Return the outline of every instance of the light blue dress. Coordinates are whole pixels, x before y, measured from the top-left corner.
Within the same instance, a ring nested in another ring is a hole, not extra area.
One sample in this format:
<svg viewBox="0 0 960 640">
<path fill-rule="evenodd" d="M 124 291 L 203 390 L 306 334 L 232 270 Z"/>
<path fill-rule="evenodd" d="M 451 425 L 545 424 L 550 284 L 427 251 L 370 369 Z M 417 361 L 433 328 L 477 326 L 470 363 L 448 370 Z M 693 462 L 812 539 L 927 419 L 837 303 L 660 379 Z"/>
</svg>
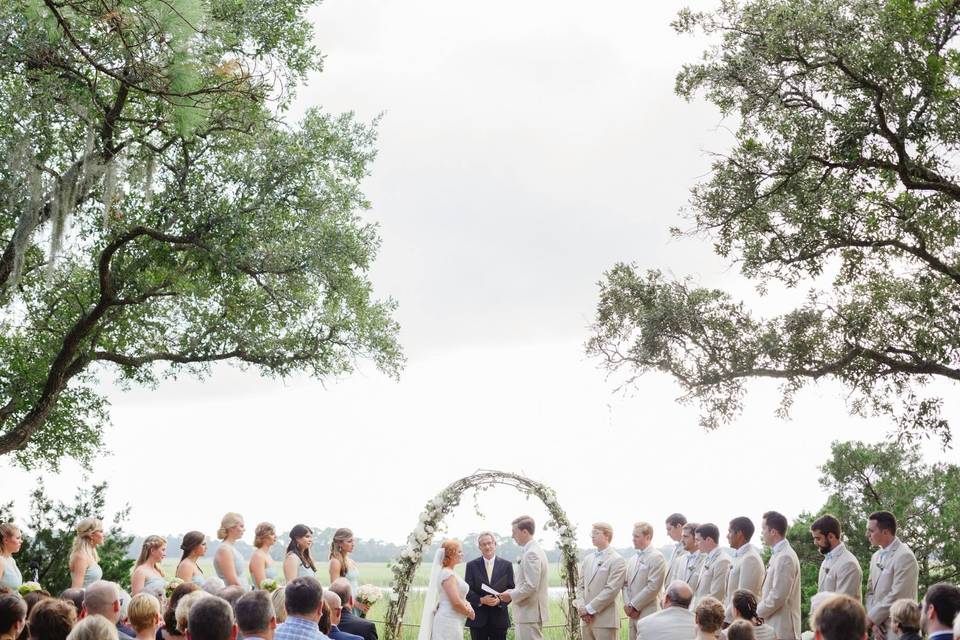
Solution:
<svg viewBox="0 0 960 640">
<path fill-rule="evenodd" d="M 269 563 L 265 568 L 265 575 L 266 579 L 276 580 L 279 576 L 279 567 L 277 562 Z"/>
<path fill-rule="evenodd" d="M 223 546 L 228 547 L 233 555 L 235 570 L 238 579 L 239 585 L 246 590 L 250 590 L 250 583 L 245 571 L 245 563 L 243 558 L 239 551 L 231 544 L 224 543 Z M 215 570 L 218 576 L 226 583 L 226 579 L 219 565 L 215 555 L 214 562 Z"/>
<path fill-rule="evenodd" d="M 8 557 L 0 557 L 0 561 L 3 565 L 3 574 L 0 578 L 0 585 L 5 586 L 15 591 L 20 587 L 23 581 L 21 572 L 12 556 Z"/>
<path fill-rule="evenodd" d="M 88 566 L 84 574 L 82 588 L 86 589 L 92 583 L 102 579 L 103 573 L 102 569 L 98 563 L 94 563 Z"/>
<path fill-rule="evenodd" d="M 354 595 L 358 593 L 359 589 L 359 570 L 355 563 L 348 563 L 348 570 L 344 577 L 350 582 L 351 590 Z M 356 616 L 365 617 L 365 615 L 359 607 L 354 607 L 353 611 Z"/>
<path fill-rule="evenodd" d="M 145 580 L 142 591 L 149 593 L 158 597 L 165 593 L 167 582 L 162 576 L 151 576 Z"/>
<path fill-rule="evenodd" d="M 316 577 L 316 571 L 307 566 L 306 567 L 297 555 L 291 552 L 286 555 L 290 556 L 294 556 L 297 560 L 298 563 L 297 568 L 297 577 L 306 577 L 304 576 Z"/>
</svg>

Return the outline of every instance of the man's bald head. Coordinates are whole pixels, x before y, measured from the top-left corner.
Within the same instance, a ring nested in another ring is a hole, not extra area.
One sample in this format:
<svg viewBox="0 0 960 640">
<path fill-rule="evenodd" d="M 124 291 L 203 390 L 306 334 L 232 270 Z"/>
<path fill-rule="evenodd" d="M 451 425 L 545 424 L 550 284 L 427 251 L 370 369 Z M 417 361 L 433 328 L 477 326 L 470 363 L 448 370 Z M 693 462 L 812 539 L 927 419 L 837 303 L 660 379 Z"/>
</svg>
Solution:
<svg viewBox="0 0 960 640">
<path fill-rule="evenodd" d="M 324 590 L 323 599 L 325 604 L 329 612 L 330 620 L 330 624 L 335 626 L 339 624 L 341 618 L 342 608 L 342 602 L 341 597 L 330 589 Z"/>
<path fill-rule="evenodd" d="M 117 584 L 109 581 L 99 580 L 90 584 L 85 590 L 83 604 L 86 615 L 101 615 L 115 624 L 118 620 L 120 615 L 120 591 Z"/>
<path fill-rule="evenodd" d="M 328 590 L 333 592 L 339 596 L 341 601 L 341 606 L 345 607 L 349 607 L 353 605 L 353 597 L 350 582 L 345 578 L 341 577 L 332 582 Z"/>
<path fill-rule="evenodd" d="M 675 580 L 668 585 L 665 597 L 665 607 L 679 606 L 688 609 L 693 597 L 692 590 L 687 583 L 681 580 Z"/>
</svg>

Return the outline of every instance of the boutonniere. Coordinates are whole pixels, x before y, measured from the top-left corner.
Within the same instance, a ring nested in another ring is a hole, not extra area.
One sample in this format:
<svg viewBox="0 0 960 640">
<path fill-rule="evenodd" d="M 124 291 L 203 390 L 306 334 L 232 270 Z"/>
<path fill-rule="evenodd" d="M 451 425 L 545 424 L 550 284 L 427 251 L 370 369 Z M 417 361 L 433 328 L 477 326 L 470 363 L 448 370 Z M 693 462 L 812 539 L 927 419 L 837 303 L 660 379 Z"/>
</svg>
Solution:
<svg viewBox="0 0 960 640">
<path fill-rule="evenodd" d="M 830 570 L 830 568 L 824 568 L 824 570 L 825 574 L 829 574 Z"/>
<path fill-rule="evenodd" d="M 522 558 L 518 558 L 516 561 L 517 566 L 522 564 Z"/>
</svg>

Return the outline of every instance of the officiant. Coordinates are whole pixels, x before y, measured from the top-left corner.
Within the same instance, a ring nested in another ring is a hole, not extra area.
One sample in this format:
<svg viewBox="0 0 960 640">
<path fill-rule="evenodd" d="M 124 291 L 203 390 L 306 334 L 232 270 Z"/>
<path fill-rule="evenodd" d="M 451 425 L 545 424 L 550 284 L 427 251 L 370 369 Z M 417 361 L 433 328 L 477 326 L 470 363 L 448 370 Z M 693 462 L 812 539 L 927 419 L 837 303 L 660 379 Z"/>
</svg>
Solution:
<svg viewBox="0 0 960 640">
<path fill-rule="evenodd" d="M 473 607 L 476 615 L 474 620 L 468 620 L 466 624 L 470 631 L 472 640 L 505 640 L 510 621 L 506 603 L 501 602 L 497 596 L 484 589 L 484 584 L 491 590 L 498 593 L 515 587 L 512 563 L 496 555 L 497 543 L 495 536 L 489 532 L 482 532 L 476 540 L 482 555 L 466 564 L 465 573 L 465 580 L 469 588 L 466 598 Z"/>
</svg>

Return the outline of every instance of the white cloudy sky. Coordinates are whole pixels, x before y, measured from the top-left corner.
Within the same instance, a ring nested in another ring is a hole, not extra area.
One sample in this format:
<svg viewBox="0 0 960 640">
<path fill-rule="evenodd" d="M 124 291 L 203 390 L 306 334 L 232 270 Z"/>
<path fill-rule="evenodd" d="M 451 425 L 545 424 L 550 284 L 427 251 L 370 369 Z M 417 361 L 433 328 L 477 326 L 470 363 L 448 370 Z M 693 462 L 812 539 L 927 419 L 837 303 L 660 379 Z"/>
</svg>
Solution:
<svg viewBox="0 0 960 640">
<path fill-rule="evenodd" d="M 215 529 L 223 511 L 239 510 L 251 524 L 266 518 L 285 530 L 298 521 L 318 526 L 351 526 L 358 536 L 403 541 L 426 500 L 450 482 L 481 467 L 521 472 L 553 486 L 587 546 L 590 522 L 610 520 L 625 545 L 630 523 L 643 518 L 659 525 L 670 511 L 717 523 L 776 507 L 790 516 L 823 503 L 816 472 L 834 438 L 880 440 L 888 426 L 846 416 L 841 389 L 825 385 L 800 394 L 791 422 L 775 419 L 776 386 L 754 384 L 744 417 L 720 432 L 705 434 L 697 425 L 697 410 L 674 403 L 679 389 L 666 378 L 648 377 L 630 395 L 619 394 L 583 353 L 602 272 L 624 259 L 755 297 L 731 266 L 713 256 L 708 242 L 670 238 L 689 187 L 709 169 L 708 151 L 725 150 L 730 131 L 714 108 L 702 101 L 689 105 L 673 95 L 673 79 L 682 62 L 694 60 L 706 43 L 674 34 L 668 24 L 681 3 L 537 0 L 472 3 L 437 0 L 329 0 L 311 13 L 327 67 L 301 94 L 301 103 L 371 119 L 383 111 L 378 158 L 367 187 L 384 244 L 372 276 L 381 295 L 397 298 L 408 365 L 397 383 L 367 368 L 347 380 L 270 382 L 223 367 L 207 382 L 179 381 L 150 390 L 111 391 L 113 424 L 106 437 L 113 454 L 96 462 L 91 478 L 109 480 L 111 507 L 132 503 L 131 530 L 141 534 Z M 543 508 L 499 488 L 480 497 L 481 519 L 466 501 L 448 525 L 457 536 L 489 526 L 507 534 L 510 519 L 523 511 L 542 516 Z M 24 513 L 34 474 L 1 467 L 0 485 Z M 67 498 L 79 482 L 80 471 L 70 464 L 47 482 L 53 494 Z M 771 310 L 790 302 L 787 294 L 756 303 Z M 947 409 L 960 422 L 960 408 L 954 402 Z M 931 444 L 931 460 L 946 457 Z"/>
</svg>

